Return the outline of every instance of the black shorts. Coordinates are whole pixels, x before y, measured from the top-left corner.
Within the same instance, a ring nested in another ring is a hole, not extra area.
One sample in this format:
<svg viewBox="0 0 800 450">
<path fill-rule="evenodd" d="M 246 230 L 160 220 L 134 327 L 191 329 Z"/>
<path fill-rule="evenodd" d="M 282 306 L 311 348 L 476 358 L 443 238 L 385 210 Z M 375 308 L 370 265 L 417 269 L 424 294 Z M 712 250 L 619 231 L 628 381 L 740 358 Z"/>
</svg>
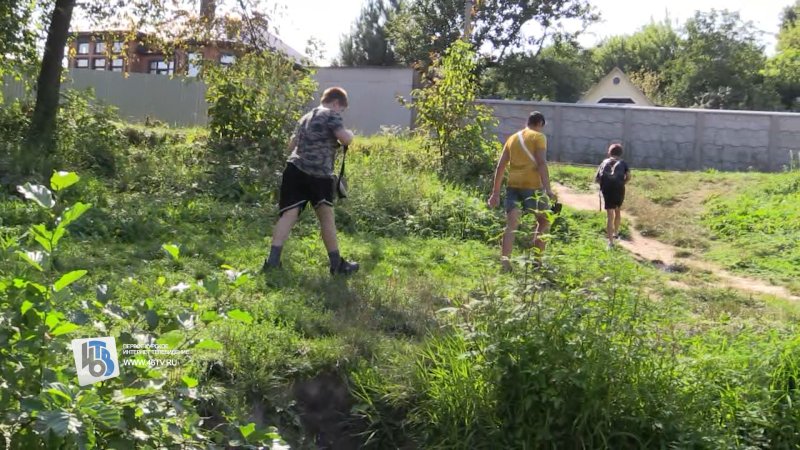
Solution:
<svg viewBox="0 0 800 450">
<path fill-rule="evenodd" d="M 602 193 L 605 207 L 606 210 L 620 208 L 623 203 L 625 195 L 625 189 L 624 185 L 622 186 L 605 186 L 600 189 Z"/>
<path fill-rule="evenodd" d="M 280 215 L 289 210 L 295 208 L 300 208 L 300 213 L 305 208 L 306 204 L 310 202 L 315 209 L 323 204 L 333 206 L 333 183 L 332 178 L 324 178 L 312 176 L 303 172 L 292 163 L 288 163 L 283 173 L 280 190 L 279 205 L 279 213 Z"/>
</svg>

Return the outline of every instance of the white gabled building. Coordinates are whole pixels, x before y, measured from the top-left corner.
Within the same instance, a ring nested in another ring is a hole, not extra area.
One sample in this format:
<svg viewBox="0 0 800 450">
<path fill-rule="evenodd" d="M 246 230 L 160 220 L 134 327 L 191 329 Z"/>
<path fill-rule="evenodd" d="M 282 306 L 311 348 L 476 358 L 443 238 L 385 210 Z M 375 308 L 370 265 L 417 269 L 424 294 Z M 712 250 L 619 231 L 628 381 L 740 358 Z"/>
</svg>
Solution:
<svg viewBox="0 0 800 450">
<path fill-rule="evenodd" d="M 590 89 L 589 89 L 577 103 L 625 104 L 643 106 L 655 106 L 639 88 L 634 85 L 623 71 L 616 67 Z"/>
</svg>

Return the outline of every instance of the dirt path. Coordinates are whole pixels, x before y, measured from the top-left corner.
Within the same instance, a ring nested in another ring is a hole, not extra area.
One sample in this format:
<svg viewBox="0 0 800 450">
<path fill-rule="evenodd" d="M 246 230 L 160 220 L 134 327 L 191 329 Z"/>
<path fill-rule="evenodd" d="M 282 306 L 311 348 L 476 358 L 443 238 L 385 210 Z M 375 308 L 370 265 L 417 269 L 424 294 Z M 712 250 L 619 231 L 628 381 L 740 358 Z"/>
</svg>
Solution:
<svg viewBox="0 0 800 450">
<path fill-rule="evenodd" d="M 793 295 L 783 287 L 769 284 L 764 281 L 735 275 L 712 263 L 694 258 L 676 258 L 675 254 L 681 249 L 675 247 L 641 235 L 635 227 L 636 218 L 623 211 L 623 218 L 629 221 L 629 229 L 631 233 L 631 240 L 619 240 L 619 245 L 632 253 L 640 260 L 649 262 L 668 270 L 680 269 L 682 265 L 691 269 L 710 272 L 721 280 L 725 286 L 739 290 L 753 293 L 770 295 L 800 302 L 800 297 Z M 560 202 L 575 209 L 584 210 L 593 210 L 601 214 L 599 210 L 599 199 L 596 192 L 590 193 L 580 192 L 563 185 L 555 183 L 555 187 Z"/>
</svg>

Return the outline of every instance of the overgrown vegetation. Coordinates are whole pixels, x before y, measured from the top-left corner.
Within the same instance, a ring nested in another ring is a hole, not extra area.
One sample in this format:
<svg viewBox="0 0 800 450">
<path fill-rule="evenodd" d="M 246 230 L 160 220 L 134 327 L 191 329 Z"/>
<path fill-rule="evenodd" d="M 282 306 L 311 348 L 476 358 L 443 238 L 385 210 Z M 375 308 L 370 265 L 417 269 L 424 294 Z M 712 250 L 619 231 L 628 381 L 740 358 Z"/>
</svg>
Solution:
<svg viewBox="0 0 800 450">
<path fill-rule="evenodd" d="M 271 174 L 282 169 L 287 153 L 286 146 L 296 123 L 309 103 L 317 86 L 308 72 L 296 68 L 293 61 L 286 56 L 269 51 L 259 53 L 250 53 L 240 58 L 230 67 L 211 66 L 204 71 L 204 79 L 208 85 L 207 98 L 209 105 L 209 127 L 214 155 L 215 180 L 219 187 L 219 193 L 226 198 L 241 199 L 259 189 L 258 185 L 275 178 L 258 176 L 263 173 Z M 276 184 L 270 183 L 266 188 L 274 188 Z"/>
<path fill-rule="evenodd" d="M 795 292 L 800 291 L 797 248 L 798 232 L 798 171 L 788 171 L 782 174 L 734 173 L 711 170 L 701 173 L 651 171 L 634 169 L 633 180 L 627 193 L 625 209 L 637 217 L 637 226 L 641 233 L 684 249 L 687 255 L 700 255 L 720 263 L 730 270 L 755 276 L 783 285 Z M 554 179 L 574 187 L 586 190 L 592 188 L 593 168 L 555 165 L 553 171 Z"/>
<path fill-rule="evenodd" d="M 438 160 L 446 176 L 454 180 L 462 180 L 472 183 L 489 173 L 493 157 L 499 152 L 497 140 L 491 135 L 496 122 L 487 106 L 475 104 L 478 88 L 475 71 L 476 67 L 476 56 L 469 43 L 457 40 L 445 53 L 441 60 L 435 60 L 430 70 L 432 79 L 430 86 L 412 91 L 413 105 L 417 113 L 417 122 L 422 133 L 426 134 L 429 139 L 423 140 L 423 146 L 432 152 L 438 151 Z"/>
<path fill-rule="evenodd" d="M 665 275 L 603 245 L 603 215 L 567 210 L 556 219 L 542 270 L 531 269 L 531 217 L 523 219 L 513 274 L 500 274 L 497 259 L 503 213 L 485 208 L 485 193 L 463 174 L 491 173 L 480 161 L 441 167 L 434 134 L 408 138 L 389 135 L 357 140 L 349 155 L 351 196 L 336 208 L 341 243 L 363 267 L 357 277 L 330 278 L 315 222 L 305 213 L 284 253 L 282 270 L 267 275 L 257 274 L 268 245 L 269 225 L 275 222 L 275 199 L 267 189 L 246 190 L 247 195 L 221 195 L 208 161 L 214 161 L 221 132 L 129 126 L 81 95 L 71 94 L 59 125 L 66 144 L 57 161 L 72 172 L 56 172 L 46 188 L 33 182 L 0 200 L 0 407 L 0 439 L 9 448 L 222 448 L 235 445 L 282 447 L 281 438 L 296 448 L 681 448 L 794 449 L 800 444 L 798 305 L 744 295 L 713 286 L 675 287 L 666 280 L 693 280 L 690 274 Z M 707 226 L 709 243 L 728 241 L 734 247 L 756 231 L 767 246 L 794 237 L 797 212 L 778 200 L 796 197 L 797 175 L 637 172 L 630 205 L 680 205 L 693 186 L 749 183 L 749 187 L 699 205 L 691 226 Z M 139 356 L 119 355 L 136 361 L 120 368 L 120 377 L 78 388 L 68 339 L 110 335 L 123 344 L 155 343 L 192 351 L 175 366 L 159 367 Z M 27 121 L 27 109 L 18 105 L 2 109 L 0 131 L 8 133 L 6 160 L 12 162 L 17 139 L 15 124 Z M 587 180 L 594 169 L 554 167 L 554 179 Z M 472 88 L 451 80 L 460 90 L 434 91 L 433 106 L 444 105 L 449 93 Z M 468 67 L 469 49 L 456 47 L 455 67 Z M 258 115 L 245 110 L 243 121 L 254 130 Z M 276 122 L 271 140 L 289 128 Z M 266 187 L 278 176 L 262 171 Z M 459 122 L 445 116 L 452 132 Z M 234 142 L 246 147 L 252 136 Z"/>
</svg>

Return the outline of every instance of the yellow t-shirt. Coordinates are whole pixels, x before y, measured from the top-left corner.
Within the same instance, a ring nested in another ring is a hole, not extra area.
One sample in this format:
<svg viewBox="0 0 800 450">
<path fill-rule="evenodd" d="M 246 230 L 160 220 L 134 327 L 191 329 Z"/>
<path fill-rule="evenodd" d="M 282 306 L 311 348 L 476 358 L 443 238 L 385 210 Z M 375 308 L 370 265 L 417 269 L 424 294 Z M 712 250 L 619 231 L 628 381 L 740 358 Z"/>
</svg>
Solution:
<svg viewBox="0 0 800 450">
<path fill-rule="evenodd" d="M 528 189 L 542 189 L 542 181 L 537 169 L 537 165 L 524 151 L 519 141 L 519 134 L 515 133 L 508 138 L 504 146 L 504 151 L 508 149 L 509 155 L 509 167 L 508 186 L 513 188 Z M 546 136 L 542 133 L 526 128 L 522 132 L 528 150 L 534 157 L 534 153 L 539 150 L 546 152 L 547 143 Z"/>
</svg>

